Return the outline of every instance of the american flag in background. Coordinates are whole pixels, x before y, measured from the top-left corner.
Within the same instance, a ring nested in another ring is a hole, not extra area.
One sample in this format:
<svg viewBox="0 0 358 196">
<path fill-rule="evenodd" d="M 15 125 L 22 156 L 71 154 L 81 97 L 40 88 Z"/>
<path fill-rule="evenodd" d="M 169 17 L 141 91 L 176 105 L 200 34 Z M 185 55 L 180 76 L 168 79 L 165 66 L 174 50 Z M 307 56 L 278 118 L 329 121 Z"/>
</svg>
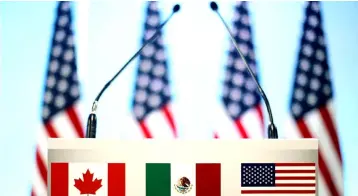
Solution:
<svg viewBox="0 0 358 196">
<path fill-rule="evenodd" d="M 56 20 L 54 25 L 55 30 L 53 36 L 51 52 L 48 67 L 42 106 L 42 127 L 38 135 L 36 153 L 36 166 L 33 183 L 31 196 L 43 196 L 47 195 L 47 138 L 84 138 L 84 130 L 80 121 L 77 107 L 80 100 L 80 94 L 79 83 L 77 77 L 77 72 L 73 32 L 71 25 L 72 20 L 70 2 L 62 1 L 58 3 Z"/>
<path fill-rule="evenodd" d="M 242 163 L 241 166 L 241 195 L 251 195 L 290 196 L 300 195 L 307 196 L 315 196 L 316 190 L 316 170 L 315 163 Z"/>
<path fill-rule="evenodd" d="M 225 70 L 225 79 L 223 89 L 223 95 L 222 100 L 224 104 L 225 113 L 220 116 L 228 116 L 231 118 L 226 120 L 226 125 L 219 125 L 214 133 L 214 138 L 260 138 L 264 137 L 263 120 L 261 101 L 260 96 L 257 91 L 257 88 L 254 81 L 251 77 L 233 44 L 231 44 L 228 60 Z M 236 2 L 232 32 L 234 37 L 253 72 L 257 77 L 257 69 L 252 38 L 248 8 L 248 2 L 243 1 L 241 2 Z"/>
<path fill-rule="evenodd" d="M 171 110 L 171 94 L 168 74 L 168 67 L 163 44 L 162 33 L 153 44 L 148 44 L 144 49 L 140 55 L 139 66 L 138 66 L 133 103 L 133 112 L 145 138 L 176 138 L 177 134 L 173 116 Z M 158 6 L 158 2 L 154 1 L 149 1 L 147 4 L 147 14 L 145 24 L 143 42 L 151 37 L 155 33 L 155 29 L 160 25 L 160 16 Z"/>
<path fill-rule="evenodd" d="M 332 86 L 327 57 L 327 52 L 323 29 L 319 2 L 308 2 L 305 13 L 305 18 L 298 61 L 294 81 L 292 98 L 290 104 L 290 111 L 293 122 L 290 137 L 319 138 L 319 194 L 323 196 L 338 196 L 343 195 L 343 185 L 342 158 L 339 140 L 334 119 L 334 113 L 332 105 L 333 99 Z"/>
</svg>

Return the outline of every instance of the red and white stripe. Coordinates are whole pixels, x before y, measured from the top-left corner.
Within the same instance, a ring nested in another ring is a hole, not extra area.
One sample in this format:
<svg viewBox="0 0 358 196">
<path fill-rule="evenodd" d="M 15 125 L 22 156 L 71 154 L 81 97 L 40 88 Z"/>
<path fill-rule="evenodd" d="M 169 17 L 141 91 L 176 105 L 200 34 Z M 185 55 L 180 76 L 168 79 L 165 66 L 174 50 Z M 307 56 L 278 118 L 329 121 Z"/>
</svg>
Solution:
<svg viewBox="0 0 358 196">
<path fill-rule="evenodd" d="M 78 111 L 78 104 L 74 104 L 77 105 L 70 107 L 64 111 L 59 113 L 53 117 L 51 121 L 41 126 L 40 131 L 37 137 L 36 160 L 36 168 L 34 176 L 32 189 L 31 196 L 47 196 L 47 170 L 48 166 L 47 157 L 47 138 L 84 138 L 84 133 L 80 119 Z"/>
<path fill-rule="evenodd" d="M 252 108 L 243 114 L 240 118 L 235 121 L 232 120 L 223 106 L 219 106 L 215 111 L 215 125 L 214 138 L 228 139 L 241 138 L 253 138 L 255 139 L 260 138 L 264 138 L 265 134 L 264 129 L 264 120 L 262 110 L 262 106 L 261 104 L 256 107 Z"/>
<path fill-rule="evenodd" d="M 336 127 L 334 120 L 334 113 L 331 101 L 327 105 L 320 108 L 311 112 L 304 116 L 304 118 L 297 121 L 292 121 L 289 131 L 289 137 L 304 138 L 319 138 L 319 182 L 318 184 L 319 188 L 318 190 L 320 195 L 329 196 L 335 196 L 344 195 L 343 188 L 343 182 L 342 159 Z"/>
<path fill-rule="evenodd" d="M 316 168 L 314 163 L 275 163 L 275 187 L 241 187 L 241 191 L 242 195 L 249 195 L 251 196 L 255 195 L 286 196 L 300 195 L 309 196 L 316 196 Z"/>
<path fill-rule="evenodd" d="M 177 131 L 174 120 L 172 112 L 171 107 L 170 105 L 167 105 L 162 108 L 158 110 L 152 112 L 141 121 L 139 123 L 140 128 L 144 137 L 147 138 L 165 139 L 172 138 L 174 139 L 178 137 Z"/>
</svg>

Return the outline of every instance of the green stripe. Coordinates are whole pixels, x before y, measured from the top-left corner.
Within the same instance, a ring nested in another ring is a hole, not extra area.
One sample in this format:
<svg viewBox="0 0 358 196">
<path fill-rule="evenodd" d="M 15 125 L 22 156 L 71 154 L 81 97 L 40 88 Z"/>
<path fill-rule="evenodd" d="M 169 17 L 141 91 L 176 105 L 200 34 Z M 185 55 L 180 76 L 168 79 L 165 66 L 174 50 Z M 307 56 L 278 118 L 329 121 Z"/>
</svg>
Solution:
<svg viewBox="0 0 358 196">
<path fill-rule="evenodd" d="M 171 184 L 170 173 L 171 169 L 170 168 L 170 164 L 164 163 L 147 163 L 146 166 L 146 196 L 170 196 L 171 192 Z"/>
</svg>

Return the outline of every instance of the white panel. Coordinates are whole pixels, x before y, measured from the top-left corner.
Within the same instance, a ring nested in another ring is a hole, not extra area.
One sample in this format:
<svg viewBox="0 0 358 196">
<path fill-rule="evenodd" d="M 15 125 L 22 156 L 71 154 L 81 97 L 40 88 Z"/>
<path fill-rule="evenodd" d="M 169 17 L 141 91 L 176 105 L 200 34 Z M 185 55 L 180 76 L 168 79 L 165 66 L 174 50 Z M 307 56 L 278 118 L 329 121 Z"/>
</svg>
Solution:
<svg viewBox="0 0 358 196">
<path fill-rule="evenodd" d="M 240 190 L 241 180 L 241 164 L 238 162 L 231 161 L 233 162 L 222 162 L 221 165 L 221 195 L 225 195 L 231 196 L 240 195 L 241 189 Z"/>
<path fill-rule="evenodd" d="M 146 167 L 145 163 L 136 161 L 134 161 L 129 164 L 125 164 L 126 170 L 125 182 L 126 184 L 126 195 L 136 195 L 140 196 L 142 195 L 144 196 L 146 193 L 146 172 L 145 167 Z"/>
<path fill-rule="evenodd" d="M 148 148 L 154 150 L 154 149 L 163 152 L 169 152 L 168 148 L 174 149 L 181 147 L 195 151 L 198 151 L 197 145 L 204 147 L 201 151 L 207 148 L 217 148 L 218 151 L 224 152 L 233 148 L 238 151 L 245 149 L 245 155 L 249 154 L 250 156 L 253 152 L 262 153 L 263 151 L 272 150 L 274 154 L 279 150 L 298 150 L 303 152 L 307 152 L 307 150 L 318 150 L 318 140 L 314 138 L 306 139 L 277 139 L 273 140 L 265 139 L 254 139 L 248 140 L 244 139 L 240 140 L 194 140 L 196 141 L 188 140 L 157 140 L 123 141 L 116 139 L 101 139 L 99 138 L 95 140 L 91 139 L 61 139 L 49 138 L 49 149 L 67 149 L 71 150 L 78 149 L 89 149 L 93 150 L 107 148 L 111 150 L 114 148 L 131 147 L 135 147 L 135 152 L 139 149 L 148 151 Z M 215 154 L 218 156 L 227 156 L 226 152 L 221 154 Z M 160 146 L 168 146 L 169 147 L 163 150 Z M 284 162 L 286 159 L 278 160 Z M 250 149 L 252 151 L 246 151 L 246 149 Z M 189 153 L 188 156 L 192 157 Z M 208 154 L 202 154 L 206 156 Z"/>
<path fill-rule="evenodd" d="M 196 165 L 194 164 L 188 164 L 174 163 L 172 164 L 171 165 L 171 187 L 172 185 L 171 192 L 171 196 L 183 196 L 183 193 L 178 192 L 175 187 L 177 184 L 180 178 L 185 177 L 189 179 L 190 183 L 190 184 L 187 185 L 190 187 L 192 187 L 190 191 L 185 194 L 187 196 L 195 196 L 196 194 Z"/>
</svg>

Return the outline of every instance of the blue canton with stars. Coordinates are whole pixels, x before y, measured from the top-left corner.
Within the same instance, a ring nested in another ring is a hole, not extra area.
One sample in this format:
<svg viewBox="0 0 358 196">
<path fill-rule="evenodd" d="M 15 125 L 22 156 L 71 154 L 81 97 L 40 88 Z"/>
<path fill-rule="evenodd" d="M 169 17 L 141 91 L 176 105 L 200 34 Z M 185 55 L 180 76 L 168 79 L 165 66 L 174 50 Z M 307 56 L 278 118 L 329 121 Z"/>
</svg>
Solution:
<svg viewBox="0 0 358 196">
<path fill-rule="evenodd" d="M 79 90 L 79 83 L 77 77 L 77 72 L 74 42 L 73 31 L 71 25 L 72 20 L 70 2 L 62 1 L 58 3 L 57 12 L 57 18 L 54 25 L 54 35 L 52 41 L 52 46 L 50 56 L 50 60 L 47 73 L 45 91 L 42 112 L 42 119 L 45 123 L 53 116 L 71 106 L 78 100 L 80 95 Z"/>
<path fill-rule="evenodd" d="M 255 82 L 251 77 L 244 64 L 243 61 L 236 50 L 233 44 L 231 44 L 227 65 L 226 64 L 225 80 L 223 88 L 223 95 L 222 99 L 227 111 L 231 118 L 235 120 L 248 110 L 259 105 L 260 99 Z M 253 72 L 257 77 L 257 71 L 251 30 L 247 4 L 247 2 L 236 2 L 232 32 L 235 39 L 248 64 L 253 71 Z"/>
<path fill-rule="evenodd" d="M 306 9 L 306 16 L 303 27 L 303 36 L 302 36 L 297 68 L 296 69 L 295 80 L 293 90 L 293 95 L 291 99 L 290 108 L 292 114 L 295 119 L 300 119 L 307 113 L 322 106 L 326 105 L 329 100 L 333 97 L 332 90 L 332 85 L 330 80 L 330 76 L 327 57 L 327 52 L 322 24 L 320 9 L 320 2 L 308 2 Z"/>
<path fill-rule="evenodd" d="M 244 163 L 242 164 L 241 165 L 241 186 L 244 187 L 274 187 L 275 185 L 275 164 L 271 164 L 265 163 L 264 164 L 258 163 L 260 164 L 254 163 Z"/>
<path fill-rule="evenodd" d="M 150 112 L 161 109 L 163 106 L 167 105 L 171 98 L 170 93 L 168 77 L 168 70 L 163 43 L 162 34 L 161 32 L 159 36 L 152 44 L 148 44 L 141 53 L 139 58 L 140 58 L 137 74 L 134 96 L 133 103 L 133 111 L 136 118 L 139 121 L 143 120 Z M 142 42 L 149 39 L 155 33 L 155 29 L 160 26 L 160 16 L 158 6 L 158 2 L 150 1 L 147 8 L 147 14 Z"/>
</svg>

